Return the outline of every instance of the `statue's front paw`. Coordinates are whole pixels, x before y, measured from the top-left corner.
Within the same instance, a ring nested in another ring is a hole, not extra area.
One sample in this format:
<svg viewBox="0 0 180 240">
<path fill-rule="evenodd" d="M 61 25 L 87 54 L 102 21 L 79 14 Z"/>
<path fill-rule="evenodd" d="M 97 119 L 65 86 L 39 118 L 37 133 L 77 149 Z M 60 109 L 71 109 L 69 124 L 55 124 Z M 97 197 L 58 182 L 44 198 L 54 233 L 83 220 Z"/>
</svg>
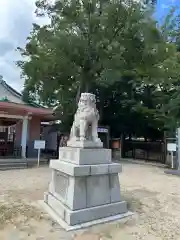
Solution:
<svg viewBox="0 0 180 240">
<path fill-rule="evenodd" d="M 93 142 L 98 143 L 102 141 L 97 137 L 94 137 L 96 138 L 93 138 Z"/>
<path fill-rule="evenodd" d="M 86 140 L 86 138 L 84 137 L 80 137 L 80 141 L 82 142 Z"/>
</svg>

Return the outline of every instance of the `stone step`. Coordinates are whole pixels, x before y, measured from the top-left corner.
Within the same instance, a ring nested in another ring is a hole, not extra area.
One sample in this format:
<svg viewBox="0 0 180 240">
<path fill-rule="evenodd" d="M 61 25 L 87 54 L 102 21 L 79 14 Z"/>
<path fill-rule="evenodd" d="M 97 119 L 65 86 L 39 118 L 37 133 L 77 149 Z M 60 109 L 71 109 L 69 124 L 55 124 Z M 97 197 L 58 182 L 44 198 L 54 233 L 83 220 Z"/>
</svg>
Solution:
<svg viewBox="0 0 180 240">
<path fill-rule="evenodd" d="M 20 169 L 22 169 L 27 168 L 27 164 L 24 162 L 21 163 L 0 163 L 0 171 L 3 170 Z"/>
<path fill-rule="evenodd" d="M 37 160 L 32 160 L 34 161 L 30 160 L 32 161 L 27 161 L 27 166 L 30 167 L 36 166 L 38 162 Z M 40 165 L 48 165 L 48 161 L 46 160 L 41 160 L 40 163 Z"/>
<path fill-rule="evenodd" d="M 21 163 L 0 163 L 0 166 L 3 166 L 1 167 L 6 166 L 21 166 L 22 165 L 27 166 L 27 163 L 23 163 L 25 162 Z"/>
<path fill-rule="evenodd" d="M 12 167 L 14 166 L 1 167 L 0 165 L 0 171 L 3 171 L 17 169 L 24 169 L 28 167 L 25 166 L 20 166 L 14 167 L 16 166 Z"/>
<path fill-rule="evenodd" d="M 10 159 L 12 160 L 7 161 L 9 160 L 0 160 L 0 171 L 3 170 L 20 169 L 28 168 L 29 167 L 33 167 L 37 165 L 37 160 L 33 159 L 34 160 L 24 160 Z M 40 165 L 47 165 L 47 160 L 41 160 L 40 163 Z"/>
</svg>

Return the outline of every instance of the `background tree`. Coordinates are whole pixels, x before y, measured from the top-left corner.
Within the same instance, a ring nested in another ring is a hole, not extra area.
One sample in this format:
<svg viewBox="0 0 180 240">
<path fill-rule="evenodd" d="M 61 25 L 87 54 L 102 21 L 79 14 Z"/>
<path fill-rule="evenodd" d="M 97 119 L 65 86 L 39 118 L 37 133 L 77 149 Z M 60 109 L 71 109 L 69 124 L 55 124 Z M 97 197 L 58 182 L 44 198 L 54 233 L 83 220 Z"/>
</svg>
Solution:
<svg viewBox="0 0 180 240">
<path fill-rule="evenodd" d="M 162 31 L 156 27 L 156 23 L 152 17 L 153 13 L 151 9 L 142 9 L 141 5 L 133 3 L 128 7 L 120 1 L 95 0 L 89 1 L 58 1 L 53 5 L 49 4 L 47 0 L 41 0 L 36 3 L 37 8 L 36 12 L 38 16 L 48 16 L 52 22 L 49 25 L 41 26 L 34 24 L 33 29 L 28 39 L 25 49 L 19 49 L 25 60 L 17 62 L 22 70 L 22 74 L 25 78 L 24 93 L 28 92 L 29 96 L 33 97 L 45 105 L 52 107 L 57 106 L 56 110 L 62 120 L 63 126 L 66 130 L 69 128 L 78 98 L 81 92 L 88 91 L 96 93 L 101 116 L 101 124 L 106 124 L 111 126 L 113 136 L 118 135 L 123 132 L 139 135 L 143 134 L 148 135 L 154 129 L 157 133 L 164 128 L 165 120 L 167 116 L 167 104 L 168 92 L 177 76 L 176 66 L 178 66 L 176 51 L 172 43 L 167 42 Z"/>
<path fill-rule="evenodd" d="M 162 110 L 165 122 L 165 125 L 168 130 L 168 131 L 175 133 L 175 129 L 179 126 L 180 126 L 180 106 L 179 101 L 180 91 L 179 84 L 180 74 L 179 76 L 180 70 L 180 20 L 179 7 L 173 5 L 170 9 L 168 14 L 164 17 L 162 25 L 160 27 L 160 31 L 161 31 L 165 41 L 169 44 L 173 45 L 173 46 L 176 50 L 175 54 L 173 55 L 168 59 L 166 61 L 164 65 L 164 68 L 160 69 L 164 72 L 164 82 L 162 94 L 163 96 L 164 104 Z"/>
</svg>

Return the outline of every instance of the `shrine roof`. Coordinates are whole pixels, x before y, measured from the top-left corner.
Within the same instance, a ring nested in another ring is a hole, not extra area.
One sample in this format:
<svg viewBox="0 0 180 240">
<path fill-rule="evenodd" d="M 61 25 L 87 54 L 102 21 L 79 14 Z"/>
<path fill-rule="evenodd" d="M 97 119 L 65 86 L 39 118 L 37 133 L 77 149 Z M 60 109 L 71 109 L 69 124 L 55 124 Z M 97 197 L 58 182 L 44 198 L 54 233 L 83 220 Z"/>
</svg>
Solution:
<svg viewBox="0 0 180 240">
<path fill-rule="evenodd" d="M 9 94 L 7 94 L 7 95 L 11 94 L 9 95 L 12 95 L 24 104 L 28 106 L 34 107 L 37 108 L 43 108 L 47 109 L 45 107 L 41 106 L 41 105 L 34 102 L 27 102 L 22 100 L 22 94 L 17 91 L 4 81 L 2 76 L 0 74 L 0 85 L 1 85 L 6 89 Z M 6 97 L 8 96 L 3 96 L 0 100 L 0 102 L 11 102 L 18 103 L 18 102 L 10 100 L 9 97 L 10 96 Z"/>
<path fill-rule="evenodd" d="M 44 107 L 38 104 L 33 102 L 29 102 L 23 101 L 22 96 L 22 94 L 18 92 L 10 86 L 3 80 L 2 76 L 0 76 L 0 110 L 3 111 L 6 109 L 8 109 L 8 111 L 15 111 L 24 114 L 30 114 L 42 116 L 42 115 L 47 117 L 45 118 L 49 118 L 54 119 L 53 109 Z"/>
<path fill-rule="evenodd" d="M 0 84 L 2 85 L 10 92 L 14 95 L 15 95 L 20 98 L 22 98 L 22 94 L 18 92 L 9 85 L 5 82 L 7 81 L 4 81 L 2 76 L 0 76 Z"/>
</svg>

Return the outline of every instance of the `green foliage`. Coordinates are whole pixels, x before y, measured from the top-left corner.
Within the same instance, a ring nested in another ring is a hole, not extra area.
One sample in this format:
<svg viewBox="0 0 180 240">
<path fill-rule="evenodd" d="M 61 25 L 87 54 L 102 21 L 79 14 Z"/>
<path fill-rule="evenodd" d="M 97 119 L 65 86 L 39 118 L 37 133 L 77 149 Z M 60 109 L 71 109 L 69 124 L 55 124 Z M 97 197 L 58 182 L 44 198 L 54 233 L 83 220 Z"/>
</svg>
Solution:
<svg viewBox="0 0 180 240">
<path fill-rule="evenodd" d="M 180 71 L 180 20 L 179 7 L 175 6 L 172 6 L 168 14 L 164 18 L 163 24 L 161 25 L 160 29 L 166 42 L 172 45 L 172 47 L 176 49 L 175 54 L 172 54 L 164 63 L 162 70 L 164 73 L 164 81 L 162 94 L 161 99 L 163 99 L 164 103 L 161 110 L 162 110 L 164 120 L 166 128 L 170 131 L 175 130 L 180 124 L 180 107 L 179 103 L 180 89 L 179 87 Z"/>
<path fill-rule="evenodd" d="M 162 130 L 169 119 L 167 110 L 173 102 L 169 102 L 169 97 L 171 93 L 176 94 L 177 86 L 176 81 L 179 76 L 179 64 L 176 49 L 172 43 L 168 42 L 164 32 L 157 28 L 156 23 L 152 18 L 152 9 L 142 9 L 140 4 L 132 4 L 128 7 L 118 0 L 114 1 L 101 0 L 81 1 L 57 1 L 55 5 L 51 5 L 45 0 L 41 0 L 36 3 L 38 16 L 48 16 L 52 22 L 49 25 L 41 26 L 34 24 L 33 29 L 29 37 L 25 49 L 19 49 L 25 60 L 17 62 L 22 70 L 22 74 L 25 78 L 25 92 L 35 99 L 39 98 L 39 102 L 52 107 L 57 106 L 56 111 L 59 115 L 67 130 L 70 125 L 76 106 L 80 92 L 86 91 L 95 92 L 99 100 L 98 104 L 100 111 L 102 124 L 106 124 L 111 126 L 113 135 L 119 135 L 120 132 L 133 133 L 139 135 L 143 133 L 147 135 L 154 130 L 157 132 Z"/>
</svg>

